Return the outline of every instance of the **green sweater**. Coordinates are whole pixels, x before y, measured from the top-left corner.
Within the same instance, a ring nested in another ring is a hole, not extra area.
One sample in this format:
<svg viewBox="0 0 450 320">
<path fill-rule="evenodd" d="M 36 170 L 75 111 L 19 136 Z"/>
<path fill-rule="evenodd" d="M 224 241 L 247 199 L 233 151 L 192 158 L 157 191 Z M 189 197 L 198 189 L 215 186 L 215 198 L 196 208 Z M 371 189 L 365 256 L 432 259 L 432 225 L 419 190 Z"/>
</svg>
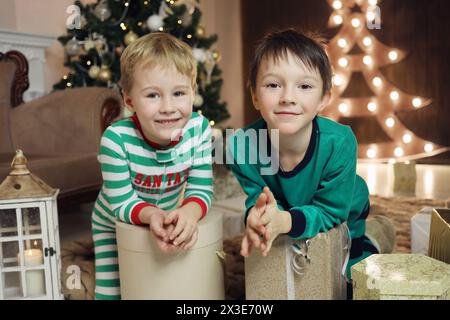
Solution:
<svg viewBox="0 0 450 320">
<path fill-rule="evenodd" d="M 265 120 L 260 120 L 245 128 L 236 132 L 228 141 L 228 152 L 233 158 L 233 163 L 227 162 L 247 195 L 246 206 L 246 216 L 260 194 L 264 186 L 268 186 L 273 193 L 280 209 L 290 212 L 292 219 L 292 227 L 288 235 L 294 239 L 301 239 L 312 238 L 321 232 L 325 232 L 346 221 L 353 241 L 350 265 L 356 263 L 364 254 L 363 238 L 365 231 L 365 219 L 368 213 L 369 205 L 369 196 L 368 189 L 364 180 L 356 174 L 357 148 L 357 141 L 350 128 L 323 117 L 316 117 L 313 121 L 313 128 L 311 138 L 303 160 L 291 172 L 284 172 L 280 169 L 277 173 L 270 175 L 261 175 L 261 169 L 270 167 L 264 156 L 263 146 L 270 151 L 270 139 L 265 140 L 260 134 L 256 134 L 256 141 L 246 142 L 242 148 L 242 136 L 251 136 L 251 129 L 268 129 Z M 242 164 L 242 159 L 247 159 L 246 164 Z M 257 160 L 249 164 L 252 157 Z"/>
</svg>

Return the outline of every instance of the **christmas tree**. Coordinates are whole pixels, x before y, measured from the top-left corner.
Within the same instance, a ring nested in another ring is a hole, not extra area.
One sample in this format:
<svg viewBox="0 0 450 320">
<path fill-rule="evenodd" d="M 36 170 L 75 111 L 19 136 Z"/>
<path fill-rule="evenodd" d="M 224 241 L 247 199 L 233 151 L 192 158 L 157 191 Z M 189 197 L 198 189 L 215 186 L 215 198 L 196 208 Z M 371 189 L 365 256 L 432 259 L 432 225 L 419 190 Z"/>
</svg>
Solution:
<svg viewBox="0 0 450 320">
<path fill-rule="evenodd" d="M 78 0 L 71 7 L 73 14 L 67 22 L 67 34 L 58 38 L 65 48 L 66 58 L 65 64 L 71 71 L 53 86 L 55 90 L 91 86 L 116 87 L 120 77 L 120 56 L 126 46 L 141 36 L 151 32 L 167 32 L 189 44 L 193 49 L 193 53 L 198 63 L 197 91 L 194 103 L 194 111 L 201 113 L 210 120 L 211 126 L 230 117 L 225 103 L 219 102 L 222 83 L 221 71 L 217 64 L 220 59 L 220 53 L 212 48 L 217 40 L 217 35 L 206 36 L 204 28 L 200 24 L 201 14 L 197 0 L 100 0 L 95 3 L 84 5 Z"/>
<path fill-rule="evenodd" d="M 400 112 L 406 112 L 428 106 L 432 100 L 421 97 L 410 95 L 397 88 L 382 75 L 380 67 L 401 61 L 407 54 L 403 51 L 385 46 L 375 38 L 369 29 L 380 29 L 381 15 L 377 0 L 327 0 L 334 10 L 331 15 L 329 21 L 329 27 L 340 27 L 339 31 L 329 44 L 327 50 L 331 60 L 334 70 L 332 95 L 329 106 L 324 110 L 323 115 L 338 120 L 342 117 L 348 118 L 366 116 L 376 117 L 377 121 L 391 141 L 368 143 L 359 143 L 358 152 L 358 158 L 377 161 L 398 160 L 410 160 L 430 156 L 447 150 L 447 149 L 420 138 L 402 124 L 396 114 Z M 360 72 L 368 87 L 374 96 L 344 98 L 343 93 L 349 85 L 351 77 L 354 72 Z"/>
</svg>

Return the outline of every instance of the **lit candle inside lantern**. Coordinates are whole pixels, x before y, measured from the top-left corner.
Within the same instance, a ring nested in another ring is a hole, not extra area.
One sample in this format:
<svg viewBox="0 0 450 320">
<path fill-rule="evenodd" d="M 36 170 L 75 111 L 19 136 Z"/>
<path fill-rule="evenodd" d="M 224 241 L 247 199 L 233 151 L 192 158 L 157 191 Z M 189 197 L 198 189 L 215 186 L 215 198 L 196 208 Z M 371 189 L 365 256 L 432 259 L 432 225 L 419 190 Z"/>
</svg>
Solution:
<svg viewBox="0 0 450 320">
<path fill-rule="evenodd" d="M 45 294 L 45 290 L 44 271 L 42 270 L 31 270 L 26 272 L 26 278 L 27 292 L 28 296 L 37 296 Z M 25 251 L 25 266 L 39 266 L 43 264 L 43 258 L 42 251 L 38 249 L 31 249 Z"/>
<path fill-rule="evenodd" d="M 25 272 L 27 292 L 27 296 L 39 296 L 45 294 L 45 289 L 44 270 L 29 270 Z M 41 249 L 29 249 L 24 251 L 24 265 L 27 267 L 41 266 L 43 263 L 43 255 Z M 36 242 L 33 243 L 36 245 Z"/>
</svg>

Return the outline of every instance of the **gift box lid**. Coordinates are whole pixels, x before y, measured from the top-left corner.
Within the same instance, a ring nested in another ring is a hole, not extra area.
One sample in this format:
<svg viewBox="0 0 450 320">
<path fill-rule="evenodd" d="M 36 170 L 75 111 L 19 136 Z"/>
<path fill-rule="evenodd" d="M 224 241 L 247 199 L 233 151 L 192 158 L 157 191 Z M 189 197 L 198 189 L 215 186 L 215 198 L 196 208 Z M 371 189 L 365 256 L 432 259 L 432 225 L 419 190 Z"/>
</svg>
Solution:
<svg viewBox="0 0 450 320">
<path fill-rule="evenodd" d="M 151 252 L 157 247 L 153 244 L 154 240 L 148 225 L 141 226 L 124 223 L 120 221 L 116 221 L 116 226 L 118 242 L 118 246 L 125 250 L 137 252 Z M 197 242 L 190 250 L 194 250 L 206 247 L 218 241 L 222 241 L 223 235 L 223 219 L 221 213 L 210 211 L 198 224 L 198 228 L 199 230 Z"/>
<path fill-rule="evenodd" d="M 418 254 L 374 254 L 358 263 L 352 267 L 352 274 L 357 278 L 361 279 L 361 275 L 364 275 L 368 283 L 374 284 L 372 288 L 379 290 L 380 294 L 391 295 L 404 295 L 437 296 L 441 296 L 450 289 L 450 265 L 424 255 Z"/>
</svg>

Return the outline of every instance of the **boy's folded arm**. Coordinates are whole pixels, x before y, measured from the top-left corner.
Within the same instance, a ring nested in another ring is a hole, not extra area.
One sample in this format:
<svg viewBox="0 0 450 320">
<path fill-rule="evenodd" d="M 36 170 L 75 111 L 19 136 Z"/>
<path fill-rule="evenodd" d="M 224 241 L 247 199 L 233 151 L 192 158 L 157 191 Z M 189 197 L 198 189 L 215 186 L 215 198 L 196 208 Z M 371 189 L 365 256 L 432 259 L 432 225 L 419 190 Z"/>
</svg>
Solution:
<svg viewBox="0 0 450 320">
<path fill-rule="evenodd" d="M 227 164 L 237 179 L 247 197 L 245 203 L 246 210 L 244 216 L 244 224 L 246 224 L 247 219 L 249 212 L 254 205 L 257 199 L 263 190 L 266 185 L 262 179 L 256 175 L 250 174 L 247 171 L 245 176 L 241 168 L 238 164 L 233 163 L 231 164 Z"/>
<path fill-rule="evenodd" d="M 139 218 L 140 211 L 145 207 L 156 206 L 141 199 L 135 192 L 132 186 L 130 173 L 125 154 L 125 150 L 121 143 L 121 138 L 109 128 L 108 128 L 102 136 L 98 158 L 101 165 L 101 170 L 104 183 L 103 190 L 107 199 L 113 210 L 116 218 L 124 222 L 132 224 L 144 224 Z"/>
<path fill-rule="evenodd" d="M 250 153 L 253 151 L 238 149 L 236 151 L 236 136 L 232 136 L 227 139 L 227 165 L 235 176 L 247 197 L 245 203 L 244 224 L 246 225 L 248 214 L 255 204 L 259 196 L 267 185 L 261 175 L 257 166 L 253 165 L 245 164 L 241 166 L 237 158 L 239 157 L 238 152 Z M 277 200 L 277 205 L 281 212 L 285 210 L 280 201 Z M 241 153 L 240 157 L 244 159 L 248 157 L 242 157 Z M 230 156 L 232 161 L 228 161 Z"/>
<path fill-rule="evenodd" d="M 321 232 L 325 232 L 346 221 L 348 218 L 350 207 L 352 201 L 356 174 L 356 140 L 352 139 L 345 139 L 341 145 L 341 148 L 331 158 L 325 170 L 322 180 L 309 205 L 295 206 L 289 209 L 292 221 L 292 227 L 288 235 L 295 239 L 301 239 L 312 238 Z"/>
<path fill-rule="evenodd" d="M 183 206 L 188 203 L 193 202 L 197 203 L 202 208 L 202 213 L 201 220 L 206 214 L 211 206 L 213 195 L 213 185 L 212 162 L 212 158 L 211 154 L 212 150 L 211 139 L 211 128 L 206 118 L 203 118 L 201 133 L 196 150 L 195 150 L 193 162 L 188 175 L 184 198 L 182 205 Z"/>
<path fill-rule="evenodd" d="M 206 164 L 196 167 L 195 166 L 189 171 L 189 175 L 187 179 L 187 183 L 185 193 L 185 198 L 182 203 L 182 206 L 186 205 L 187 203 L 194 202 L 198 204 L 201 208 L 202 212 L 201 219 L 206 215 L 208 211 L 211 206 L 213 194 L 213 187 L 212 185 L 213 181 L 211 164 Z"/>
</svg>

